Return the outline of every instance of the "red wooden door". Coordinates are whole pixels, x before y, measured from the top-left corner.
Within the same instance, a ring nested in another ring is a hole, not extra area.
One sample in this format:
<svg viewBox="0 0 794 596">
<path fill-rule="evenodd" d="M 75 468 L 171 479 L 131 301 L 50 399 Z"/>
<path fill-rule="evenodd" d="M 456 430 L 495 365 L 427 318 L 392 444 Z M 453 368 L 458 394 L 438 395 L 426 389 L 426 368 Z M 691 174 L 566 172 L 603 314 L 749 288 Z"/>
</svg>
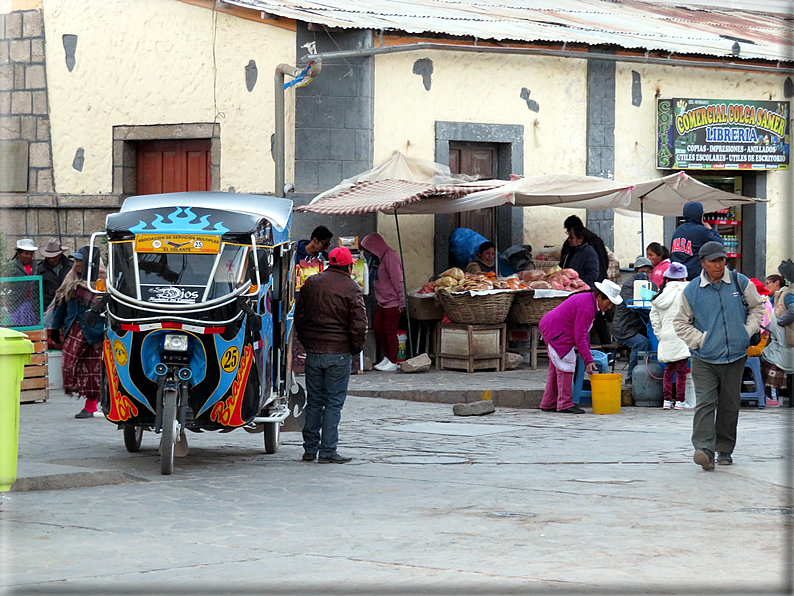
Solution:
<svg viewBox="0 0 794 596">
<path fill-rule="evenodd" d="M 137 157 L 137 195 L 191 191 L 210 191 L 210 156 L 211 142 L 208 138 L 199 140 L 166 140 L 142 142 L 138 144 Z"/>
</svg>

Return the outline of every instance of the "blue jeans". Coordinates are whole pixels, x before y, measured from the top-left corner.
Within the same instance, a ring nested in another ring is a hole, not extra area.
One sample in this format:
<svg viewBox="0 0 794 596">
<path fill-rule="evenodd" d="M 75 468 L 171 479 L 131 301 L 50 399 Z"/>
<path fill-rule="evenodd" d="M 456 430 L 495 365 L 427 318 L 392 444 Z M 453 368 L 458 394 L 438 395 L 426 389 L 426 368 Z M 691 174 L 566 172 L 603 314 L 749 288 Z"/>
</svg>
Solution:
<svg viewBox="0 0 794 596">
<path fill-rule="evenodd" d="M 305 372 L 307 396 L 303 434 L 305 452 L 318 453 L 320 457 L 332 456 L 336 451 L 338 442 L 338 426 L 345 400 L 351 371 L 352 357 L 350 353 L 340 354 L 331 354 L 307 352 L 305 364 Z"/>
<path fill-rule="evenodd" d="M 648 338 L 641 334 L 637 334 L 626 340 L 621 340 L 620 343 L 630 348 L 629 365 L 627 374 L 630 379 L 634 369 L 638 363 L 638 353 L 641 351 L 648 351 L 650 348 L 650 342 Z"/>
</svg>

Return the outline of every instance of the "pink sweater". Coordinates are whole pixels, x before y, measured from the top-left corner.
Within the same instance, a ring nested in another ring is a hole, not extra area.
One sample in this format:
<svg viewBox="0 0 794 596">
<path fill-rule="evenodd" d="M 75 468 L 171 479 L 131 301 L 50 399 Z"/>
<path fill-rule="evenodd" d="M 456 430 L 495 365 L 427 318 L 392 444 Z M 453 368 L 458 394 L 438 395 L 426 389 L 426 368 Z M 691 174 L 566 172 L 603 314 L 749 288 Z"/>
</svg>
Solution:
<svg viewBox="0 0 794 596">
<path fill-rule="evenodd" d="M 591 292 L 584 292 L 568 297 L 565 301 L 543 316 L 538 327 L 547 345 L 551 345 L 560 357 L 564 357 L 575 345 L 586 365 L 594 361 L 589 347 L 589 331 L 594 321 L 597 311 L 597 305 L 595 294 Z"/>
<path fill-rule="evenodd" d="M 403 272 L 401 259 L 397 253 L 387 245 L 384 239 L 378 233 L 372 233 L 365 237 L 359 245 L 375 255 L 380 259 L 377 278 L 374 289 L 377 303 L 384 308 L 405 307 L 405 295 L 403 283 Z"/>
</svg>

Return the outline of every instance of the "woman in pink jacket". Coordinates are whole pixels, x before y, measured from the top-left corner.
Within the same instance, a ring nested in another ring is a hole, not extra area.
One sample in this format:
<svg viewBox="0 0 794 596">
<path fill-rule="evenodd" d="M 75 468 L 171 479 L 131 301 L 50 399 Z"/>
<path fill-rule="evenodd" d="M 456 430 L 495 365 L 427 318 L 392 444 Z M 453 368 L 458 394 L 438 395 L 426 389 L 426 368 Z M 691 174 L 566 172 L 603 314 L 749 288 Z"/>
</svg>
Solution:
<svg viewBox="0 0 794 596">
<path fill-rule="evenodd" d="M 601 282 L 595 282 L 593 291 L 578 293 L 573 295 L 542 317 L 539 326 L 542 337 L 548 348 L 549 362 L 549 372 L 543 397 L 540 406 L 540 410 L 579 414 L 583 414 L 584 410 L 574 405 L 572 397 L 572 385 L 576 364 L 575 346 L 586 365 L 586 373 L 590 375 L 596 372 L 596 366 L 590 350 L 589 341 L 589 332 L 598 311 L 605 312 L 615 305 L 622 303 L 621 287 L 608 279 Z"/>
<path fill-rule="evenodd" d="M 398 339 L 397 334 L 400 317 L 405 307 L 405 298 L 402 263 L 398 254 L 390 248 L 379 234 L 373 233 L 368 235 L 360 242 L 370 263 L 370 285 L 374 284 L 374 288 L 377 304 L 372 327 L 384 358 L 374 368 L 381 371 L 390 372 L 399 370 L 399 366 L 396 362 L 398 353 Z M 373 256 L 377 259 L 378 263 L 373 263 Z"/>
</svg>

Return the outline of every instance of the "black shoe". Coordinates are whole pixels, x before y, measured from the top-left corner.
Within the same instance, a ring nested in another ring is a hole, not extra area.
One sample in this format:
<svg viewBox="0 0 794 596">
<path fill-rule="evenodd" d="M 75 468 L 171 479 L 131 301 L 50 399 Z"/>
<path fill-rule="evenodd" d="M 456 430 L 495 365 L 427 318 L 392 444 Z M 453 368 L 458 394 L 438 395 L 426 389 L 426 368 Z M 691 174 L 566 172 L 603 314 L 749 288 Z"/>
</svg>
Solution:
<svg viewBox="0 0 794 596">
<path fill-rule="evenodd" d="M 559 410 L 560 413 L 581 414 L 585 414 L 585 410 L 576 406 L 573 406 L 563 410 Z"/>
<path fill-rule="evenodd" d="M 76 419 L 83 419 L 92 418 L 94 417 L 93 413 L 87 411 L 87 410 L 83 409 L 77 414 L 75 416 Z"/>
<path fill-rule="evenodd" d="M 732 465 L 733 461 L 732 460 L 731 454 L 723 453 L 719 453 L 715 462 L 719 465 Z"/>
<path fill-rule="evenodd" d="M 703 470 L 708 471 L 713 470 L 715 466 L 714 461 L 713 452 L 707 449 L 696 449 L 696 450 L 693 456 L 693 461 L 697 464 L 701 466 Z"/>
<path fill-rule="evenodd" d="M 304 452 L 302 459 L 304 461 L 315 461 L 317 457 L 317 453 L 315 451 L 314 453 L 310 452 Z"/>
<path fill-rule="evenodd" d="M 556 408 L 546 408 L 540 407 L 539 409 L 546 412 L 556 412 Z"/>
<path fill-rule="evenodd" d="M 320 456 L 318 459 L 318 463 L 324 464 L 331 463 L 338 463 L 340 464 L 350 462 L 352 459 L 352 457 L 344 457 L 337 453 L 333 453 L 332 455 L 328 456 Z"/>
</svg>

